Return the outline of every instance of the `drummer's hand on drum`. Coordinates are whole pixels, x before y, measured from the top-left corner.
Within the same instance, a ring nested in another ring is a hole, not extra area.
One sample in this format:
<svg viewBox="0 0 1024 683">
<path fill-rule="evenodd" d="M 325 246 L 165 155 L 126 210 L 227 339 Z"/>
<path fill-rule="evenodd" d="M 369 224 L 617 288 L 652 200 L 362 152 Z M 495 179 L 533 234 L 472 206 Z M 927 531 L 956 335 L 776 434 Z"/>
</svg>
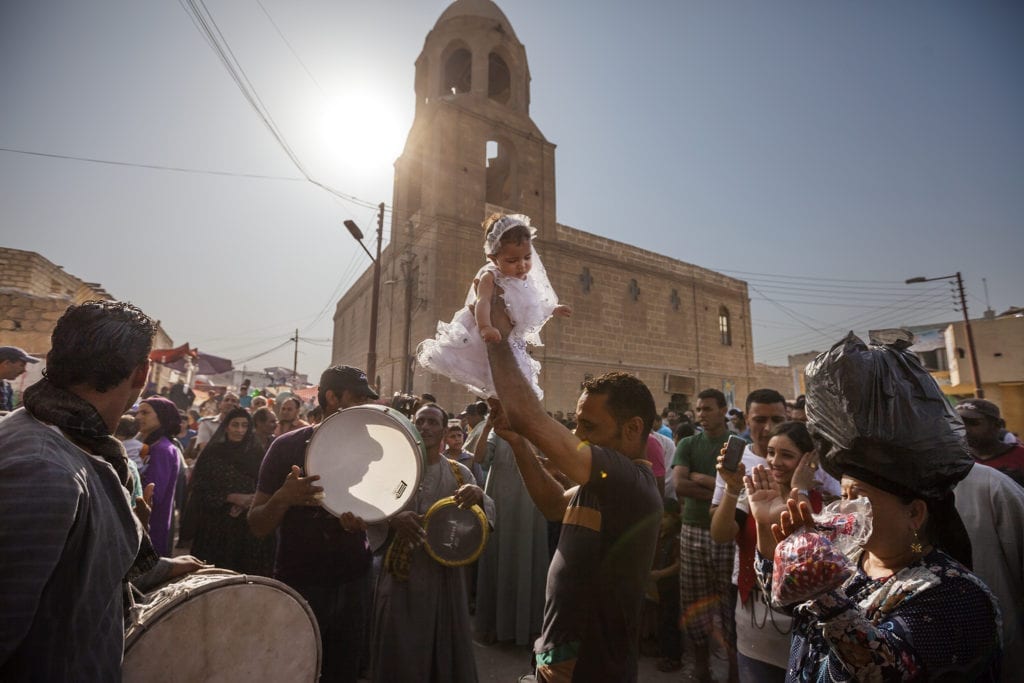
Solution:
<svg viewBox="0 0 1024 683">
<path fill-rule="evenodd" d="M 425 539 L 426 533 L 422 525 L 422 517 L 411 510 L 407 510 L 396 515 L 390 519 L 389 524 L 396 534 L 400 538 L 415 545 L 421 544 Z"/>
<path fill-rule="evenodd" d="M 456 503 L 460 508 L 469 508 L 474 505 L 478 505 L 482 502 L 484 494 L 480 487 L 472 484 L 465 484 L 459 488 L 453 496 Z"/>
<path fill-rule="evenodd" d="M 320 506 L 323 488 L 313 483 L 320 479 L 320 475 L 313 475 L 306 477 L 301 476 L 301 468 L 293 465 L 283 485 L 272 496 L 276 498 L 289 506 Z"/>
<path fill-rule="evenodd" d="M 350 512 L 345 512 L 340 515 L 339 520 L 341 526 L 343 530 L 350 533 L 363 532 L 367 531 L 367 524 L 363 519 Z"/>
<path fill-rule="evenodd" d="M 213 566 L 191 555 L 182 555 L 171 558 L 164 558 L 169 562 L 170 566 L 168 574 L 168 579 L 177 577 L 197 570 L 206 567 Z"/>
</svg>

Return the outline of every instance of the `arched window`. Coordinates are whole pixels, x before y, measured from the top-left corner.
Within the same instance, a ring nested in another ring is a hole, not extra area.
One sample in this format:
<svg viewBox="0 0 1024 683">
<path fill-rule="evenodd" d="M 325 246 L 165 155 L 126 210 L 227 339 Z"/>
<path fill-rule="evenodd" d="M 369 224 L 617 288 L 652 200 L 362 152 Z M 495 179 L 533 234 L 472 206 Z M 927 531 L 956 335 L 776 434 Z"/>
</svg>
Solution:
<svg viewBox="0 0 1024 683">
<path fill-rule="evenodd" d="M 453 51 L 448 57 L 445 63 L 442 95 L 470 93 L 472 78 L 472 56 L 468 49 L 460 48 Z"/>
<path fill-rule="evenodd" d="M 504 207 L 513 207 L 517 201 L 515 186 L 515 154 L 514 147 L 503 140 L 488 140 L 486 144 L 486 202 L 492 204 Z"/>
<path fill-rule="evenodd" d="M 728 308 L 722 305 L 719 309 L 719 313 L 718 318 L 721 344 L 724 345 L 731 346 L 732 344 L 730 316 Z"/>
<path fill-rule="evenodd" d="M 511 96 L 511 78 L 509 69 L 505 61 L 497 54 L 492 52 L 489 56 L 488 83 L 488 97 L 503 104 L 507 104 Z"/>
</svg>

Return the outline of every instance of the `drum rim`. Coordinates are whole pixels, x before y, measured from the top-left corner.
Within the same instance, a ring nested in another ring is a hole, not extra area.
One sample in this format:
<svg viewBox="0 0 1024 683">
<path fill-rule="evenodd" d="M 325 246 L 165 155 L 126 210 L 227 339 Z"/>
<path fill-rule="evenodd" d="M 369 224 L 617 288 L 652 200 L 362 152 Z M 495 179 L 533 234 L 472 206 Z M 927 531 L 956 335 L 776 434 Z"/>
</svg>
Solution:
<svg viewBox="0 0 1024 683">
<path fill-rule="evenodd" d="M 330 420 L 344 413 L 368 411 L 380 413 L 394 419 L 404 427 L 403 431 L 407 436 L 410 443 L 414 446 L 419 459 L 419 466 L 416 470 L 414 481 L 409 487 L 412 493 L 403 505 L 395 511 L 381 518 L 365 519 L 366 523 L 378 523 L 386 521 L 407 509 L 413 502 L 421 481 L 426 463 L 426 449 L 422 438 L 415 426 L 404 414 L 394 408 L 377 404 L 363 404 L 337 411 L 326 418 L 317 426 L 306 445 L 305 456 L 303 462 L 305 476 L 310 476 L 309 464 L 310 448 L 323 426 Z M 321 501 L 320 507 L 337 518 L 346 511 L 335 511 Z"/>
<path fill-rule="evenodd" d="M 298 591 L 281 581 L 266 576 L 243 574 L 220 568 L 212 567 L 200 569 L 170 580 L 148 592 L 147 595 L 154 593 L 174 583 L 182 582 L 196 576 L 209 576 L 213 579 L 221 579 L 202 583 L 194 589 L 168 599 L 168 604 L 160 606 L 142 624 L 133 619 L 126 627 L 122 658 L 122 668 L 134 646 L 145 635 L 173 608 L 216 588 L 241 585 L 257 585 L 275 588 L 291 597 L 306 615 L 313 629 L 317 659 L 314 680 L 319 680 L 323 662 L 323 646 L 318 622 L 316 616 L 308 602 Z"/>
<path fill-rule="evenodd" d="M 167 600 L 167 604 L 155 609 L 149 614 L 144 622 L 137 621 L 133 618 L 127 625 L 125 636 L 124 653 L 126 654 L 138 637 L 145 633 L 156 620 L 175 606 L 217 588 L 236 585 L 263 585 L 278 589 L 294 598 L 311 619 L 319 641 L 319 627 L 311 607 L 302 595 L 290 586 L 278 580 L 266 576 L 244 574 L 217 567 L 205 567 L 195 571 L 176 577 L 161 584 L 144 595 L 148 596 L 176 583 L 181 583 L 197 576 L 209 576 L 211 580 L 200 584 L 193 589 L 183 592 Z"/>
<path fill-rule="evenodd" d="M 486 515 L 479 505 L 474 505 L 469 508 L 460 508 L 474 514 L 481 523 L 482 535 L 480 544 L 468 559 L 452 560 L 439 556 L 430 545 L 428 536 L 424 541 L 423 546 L 428 555 L 440 564 L 450 567 L 459 567 L 475 562 L 483 552 L 488 542 L 490 530 Z M 457 507 L 454 496 L 448 496 L 437 501 L 427 509 L 423 520 L 424 531 L 427 531 L 432 516 L 439 510 L 453 505 Z"/>
</svg>

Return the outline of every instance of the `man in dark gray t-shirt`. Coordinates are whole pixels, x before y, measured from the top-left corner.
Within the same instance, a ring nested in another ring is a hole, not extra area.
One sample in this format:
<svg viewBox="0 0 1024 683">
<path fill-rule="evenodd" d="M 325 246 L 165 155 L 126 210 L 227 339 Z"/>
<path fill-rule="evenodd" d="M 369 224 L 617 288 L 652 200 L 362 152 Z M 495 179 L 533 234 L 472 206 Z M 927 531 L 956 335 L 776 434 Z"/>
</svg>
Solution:
<svg viewBox="0 0 1024 683">
<path fill-rule="evenodd" d="M 576 410 L 577 429 L 571 432 L 547 415 L 517 366 L 507 340 L 511 326 L 500 305 L 492 308 L 492 322 L 502 334 L 503 341 L 487 345 L 498 400 L 491 403 L 494 431 L 510 443 L 526 487 L 538 508 L 550 520 L 563 522 L 558 551 L 549 569 L 542 634 L 535 644 L 536 668 L 538 681 L 614 681 L 618 683 L 636 681 L 640 617 L 644 586 L 652 564 L 662 511 L 661 497 L 649 462 L 645 460 L 647 437 L 656 412 L 652 394 L 638 378 L 624 373 L 611 373 L 585 382 Z M 533 446 L 578 486 L 566 489 L 549 473 Z"/>
</svg>

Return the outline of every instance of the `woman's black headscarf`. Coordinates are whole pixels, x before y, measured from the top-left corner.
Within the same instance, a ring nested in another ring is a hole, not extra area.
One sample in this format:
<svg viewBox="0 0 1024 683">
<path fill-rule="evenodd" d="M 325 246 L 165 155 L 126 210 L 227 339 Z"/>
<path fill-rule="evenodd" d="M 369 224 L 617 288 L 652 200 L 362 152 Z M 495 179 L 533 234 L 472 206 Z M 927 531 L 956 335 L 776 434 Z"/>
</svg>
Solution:
<svg viewBox="0 0 1024 683">
<path fill-rule="evenodd" d="M 164 437 L 171 439 L 175 438 L 180 430 L 181 424 L 181 418 L 177 406 L 168 399 L 158 396 L 151 396 L 141 401 L 149 406 L 157 416 L 160 426 L 148 435 L 145 439 L 145 443 L 152 444 Z"/>
<path fill-rule="evenodd" d="M 221 421 L 207 448 L 223 455 L 235 468 L 254 479 L 258 478 L 263 452 L 257 441 L 252 418 L 247 410 L 239 407 L 229 412 Z M 231 421 L 238 418 L 245 418 L 247 422 L 247 431 L 240 442 L 234 442 L 227 438 L 227 428 Z"/>
</svg>

